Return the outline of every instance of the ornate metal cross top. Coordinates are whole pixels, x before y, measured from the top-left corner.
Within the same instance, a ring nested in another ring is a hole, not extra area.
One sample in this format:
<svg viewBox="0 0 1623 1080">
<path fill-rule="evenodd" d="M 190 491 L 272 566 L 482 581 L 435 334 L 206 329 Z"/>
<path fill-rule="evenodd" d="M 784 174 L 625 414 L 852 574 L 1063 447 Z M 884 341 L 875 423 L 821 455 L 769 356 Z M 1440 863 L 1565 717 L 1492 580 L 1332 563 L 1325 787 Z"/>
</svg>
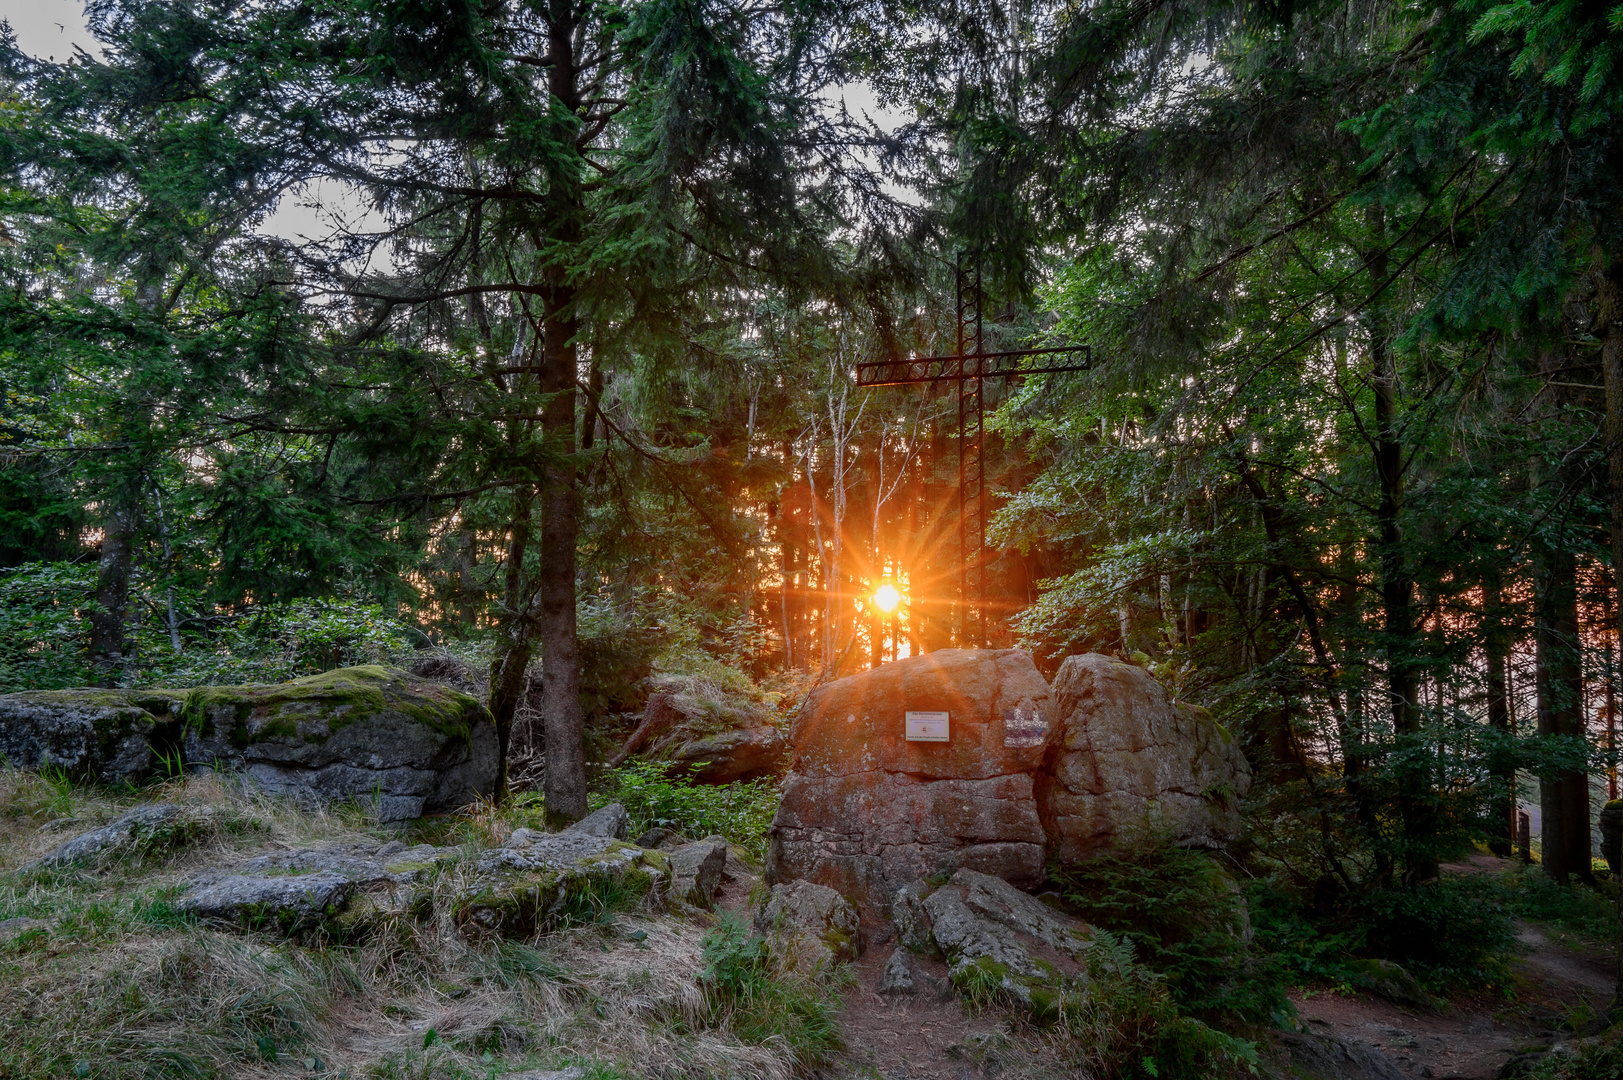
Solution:
<svg viewBox="0 0 1623 1080">
<path fill-rule="evenodd" d="M 983 351 L 981 270 L 978 256 L 968 261 L 960 254 L 955 269 L 956 291 L 957 350 L 953 355 L 859 363 L 856 372 L 858 387 L 955 382 L 958 388 L 958 415 L 960 582 L 963 641 L 983 647 L 987 640 L 985 523 L 986 514 L 983 460 L 984 442 L 982 380 L 989 378 L 1011 378 L 1019 375 L 1083 371 L 1092 368 L 1091 346 L 1084 345 L 989 352 Z M 1019 361 L 1032 357 L 1048 357 L 1056 361 L 1041 366 L 1021 367 Z"/>
</svg>

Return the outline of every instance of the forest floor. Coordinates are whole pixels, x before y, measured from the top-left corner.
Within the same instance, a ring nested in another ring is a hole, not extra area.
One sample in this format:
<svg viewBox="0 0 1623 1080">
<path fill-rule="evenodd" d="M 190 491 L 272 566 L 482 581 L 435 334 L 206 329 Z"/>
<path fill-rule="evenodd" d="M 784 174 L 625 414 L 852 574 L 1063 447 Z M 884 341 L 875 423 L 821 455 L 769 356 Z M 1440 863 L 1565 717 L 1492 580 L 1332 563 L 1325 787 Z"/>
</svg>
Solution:
<svg viewBox="0 0 1623 1080">
<path fill-rule="evenodd" d="M 1423 1013 L 1359 992 L 1296 990 L 1290 995 L 1309 1031 L 1378 1050 L 1405 1075 L 1444 1080 L 1493 1080 L 1514 1056 L 1563 1044 L 1609 1006 L 1617 982 L 1614 951 L 1604 945 L 1579 940 L 1560 929 L 1521 919 L 1517 926 L 1522 952 L 1510 961 L 1511 981 L 1502 991 L 1456 995 L 1440 1013 Z M 1482 854 L 1443 867 L 1446 874 L 1507 873 L 1511 862 Z"/>
</svg>

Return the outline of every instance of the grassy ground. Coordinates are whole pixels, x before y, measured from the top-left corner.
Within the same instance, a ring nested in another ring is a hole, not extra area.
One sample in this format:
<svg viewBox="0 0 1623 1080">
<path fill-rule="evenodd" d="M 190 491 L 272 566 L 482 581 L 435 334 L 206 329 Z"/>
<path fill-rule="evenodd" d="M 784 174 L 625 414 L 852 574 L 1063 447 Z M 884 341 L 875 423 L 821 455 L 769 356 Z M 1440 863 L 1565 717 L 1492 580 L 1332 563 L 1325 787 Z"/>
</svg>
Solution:
<svg viewBox="0 0 1623 1080">
<path fill-rule="evenodd" d="M 471 877 L 474 853 L 516 825 L 490 809 L 426 825 L 419 840 L 463 846 L 464 856 L 438 872 L 433 917 L 388 922 L 362 941 L 305 940 L 214 929 L 179 914 L 172 903 L 190 876 L 274 848 L 394 838 L 358 812 L 304 812 L 245 792 L 228 780 L 202 775 L 126 796 L 83 789 L 10 770 L 0 772 L 0 918 L 33 920 L 0 932 L 0 1013 L 10 1021 L 0 1039 L 0 1078 L 272 1077 L 487 1078 L 522 1068 L 588 1065 L 595 1080 L 625 1076 L 784 1077 L 833 1044 L 831 1030 L 777 1025 L 759 1009 L 703 978 L 704 921 L 646 910 L 604 911 L 592 923 L 526 941 L 470 945 L 448 923 L 449 898 Z M 129 805 L 160 798 L 186 808 L 174 842 L 101 867 L 18 873 L 19 867 L 81 831 L 110 820 Z M 794 990 L 816 1010 L 833 990 L 802 985 Z"/>
</svg>

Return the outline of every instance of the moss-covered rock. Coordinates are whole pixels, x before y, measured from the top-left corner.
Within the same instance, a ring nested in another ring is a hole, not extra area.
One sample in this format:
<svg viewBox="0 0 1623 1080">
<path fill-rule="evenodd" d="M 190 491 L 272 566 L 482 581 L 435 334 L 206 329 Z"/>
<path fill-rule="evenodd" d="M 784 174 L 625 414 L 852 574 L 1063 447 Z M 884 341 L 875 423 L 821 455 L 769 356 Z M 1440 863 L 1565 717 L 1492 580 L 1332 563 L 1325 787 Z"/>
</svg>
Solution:
<svg viewBox="0 0 1623 1080">
<path fill-rule="evenodd" d="M 553 928 L 588 921 L 605 912 L 663 898 L 672 874 L 668 857 L 609 837 L 580 833 L 545 834 L 521 828 L 503 848 L 487 853 L 480 861 L 476 881 L 457 898 L 453 911 L 454 922 L 469 939 L 495 936 L 526 938 Z"/>
<path fill-rule="evenodd" d="M 802 879 L 774 885 L 755 911 L 753 922 L 755 932 L 766 939 L 781 968 L 809 972 L 856 959 L 862 951 L 859 916 L 855 905 L 834 890 Z"/>
<path fill-rule="evenodd" d="M 1088 982 L 1084 957 L 1093 937 L 1086 925 L 1052 909 L 1000 879 L 961 868 L 945 885 L 926 896 L 920 905 L 927 917 L 932 943 L 948 961 L 951 983 L 962 995 L 979 1004 L 1003 997 L 1020 1003 L 1040 1022 L 1056 1019 L 1068 995 L 1075 996 Z"/>
<path fill-rule="evenodd" d="M 397 841 L 386 844 L 370 843 L 335 845 L 271 852 L 251 859 L 227 872 L 206 871 L 193 879 L 177 907 L 209 921 L 251 929 L 274 929 L 289 933 L 319 931 L 350 939 L 369 932 L 379 921 L 389 918 L 426 918 L 432 911 L 431 881 L 436 873 L 458 857 L 456 850 L 423 845 L 411 847 Z"/>
</svg>

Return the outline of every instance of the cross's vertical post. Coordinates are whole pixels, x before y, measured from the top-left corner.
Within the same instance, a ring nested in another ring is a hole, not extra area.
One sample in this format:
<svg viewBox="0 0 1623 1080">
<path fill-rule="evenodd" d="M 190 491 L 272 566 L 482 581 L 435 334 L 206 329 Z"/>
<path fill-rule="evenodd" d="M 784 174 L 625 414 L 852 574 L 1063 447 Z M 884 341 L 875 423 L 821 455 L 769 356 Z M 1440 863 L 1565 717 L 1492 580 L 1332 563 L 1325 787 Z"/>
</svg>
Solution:
<svg viewBox="0 0 1623 1080">
<path fill-rule="evenodd" d="M 957 355 L 963 359 L 962 376 L 958 381 L 960 537 L 960 640 L 969 647 L 985 645 L 985 580 L 984 547 L 985 522 L 983 405 L 981 361 L 984 351 L 982 331 L 982 284 L 979 257 L 961 253 L 956 265 L 957 319 Z"/>
</svg>

